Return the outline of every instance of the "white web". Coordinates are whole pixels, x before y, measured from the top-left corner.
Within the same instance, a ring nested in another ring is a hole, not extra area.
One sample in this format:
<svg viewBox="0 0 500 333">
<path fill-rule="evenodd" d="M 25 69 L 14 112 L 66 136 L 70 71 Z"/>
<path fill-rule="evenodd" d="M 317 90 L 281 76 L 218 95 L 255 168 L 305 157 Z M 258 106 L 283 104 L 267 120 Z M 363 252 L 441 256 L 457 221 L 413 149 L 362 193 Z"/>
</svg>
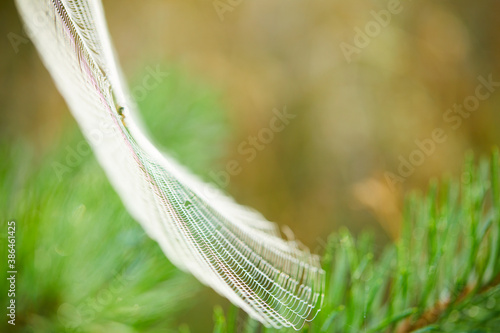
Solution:
<svg viewBox="0 0 500 333">
<path fill-rule="evenodd" d="M 276 225 L 268 221 L 256 211 L 240 205 L 211 185 L 204 183 L 181 166 L 171 157 L 160 152 L 146 135 L 117 65 L 108 33 L 100 0 L 17 0 L 17 5 L 29 34 L 60 91 L 113 186 L 129 211 L 152 238 L 156 240 L 168 258 L 180 268 L 189 272 L 266 326 L 299 328 L 308 320 L 312 320 L 321 306 L 324 288 L 324 272 L 321 268 L 318 257 L 293 242 L 282 239 Z"/>
</svg>

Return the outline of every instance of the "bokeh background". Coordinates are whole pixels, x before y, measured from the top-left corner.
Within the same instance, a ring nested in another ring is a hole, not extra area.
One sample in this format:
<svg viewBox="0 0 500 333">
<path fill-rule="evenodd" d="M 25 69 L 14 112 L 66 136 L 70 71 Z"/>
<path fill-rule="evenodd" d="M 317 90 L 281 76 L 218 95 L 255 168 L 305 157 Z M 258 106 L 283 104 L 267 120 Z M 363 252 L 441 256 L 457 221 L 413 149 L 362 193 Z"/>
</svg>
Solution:
<svg viewBox="0 0 500 333">
<path fill-rule="evenodd" d="M 500 82 L 499 2 L 494 0 L 471 1 L 401 1 L 399 13 L 391 15 L 390 21 L 348 60 L 342 50 L 342 43 L 353 45 L 357 30 L 375 20 L 372 13 L 387 9 L 389 1 L 263 1 L 189 1 L 151 0 L 145 1 L 105 0 L 104 6 L 114 44 L 126 76 L 157 142 L 207 180 L 212 172 L 223 170 L 230 159 L 240 161 L 243 167 L 240 174 L 232 176 L 226 190 L 242 203 L 256 208 L 271 220 L 290 227 L 298 238 L 315 252 L 321 254 L 328 235 L 344 225 L 355 233 L 372 229 L 380 246 L 397 238 L 404 194 L 413 189 L 425 189 L 430 179 L 448 175 L 461 177 L 460 168 L 466 151 L 485 156 L 500 139 L 500 90 L 493 93 L 455 130 L 442 118 L 447 110 L 475 93 L 479 75 Z M 75 186 L 74 173 L 59 179 L 51 163 L 67 158 L 67 147 L 73 147 L 82 140 L 65 104 L 23 30 L 13 2 L 1 0 L 0 5 L 0 137 L 3 152 L 1 163 L 5 184 L 14 177 L 28 180 L 3 186 L 4 209 L 18 208 L 1 219 L 20 219 L 20 215 L 41 208 L 32 200 L 20 205 L 10 191 L 20 188 L 24 194 L 37 187 L 43 198 L 56 194 L 42 189 L 56 186 L 70 196 Z M 226 301 L 192 281 L 193 288 L 184 298 L 191 299 L 168 325 L 176 327 L 185 323 L 195 332 L 211 324 L 213 304 L 227 306 Z M 239 145 L 268 125 L 275 109 L 285 108 L 297 117 L 248 163 L 238 151 Z M 435 128 L 442 128 L 448 137 L 397 187 L 388 186 L 387 171 L 397 174 L 401 156 L 406 159 L 418 147 L 414 141 L 428 139 Z M 147 74 L 158 67 L 169 76 L 147 91 L 138 90 Z M 118 218 L 130 219 L 117 201 L 117 214 L 93 217 L 103 223 L 114 223 Z M 47 184 L 38 184 L 42 169 L 46 171 Z M 14 175 L 24 169 L 32 176 Z M 75 202 L 86 205 L 86 198 L 77 198 Z M 88 177 L 100 171 L 96 165 Z"/>
</svg>

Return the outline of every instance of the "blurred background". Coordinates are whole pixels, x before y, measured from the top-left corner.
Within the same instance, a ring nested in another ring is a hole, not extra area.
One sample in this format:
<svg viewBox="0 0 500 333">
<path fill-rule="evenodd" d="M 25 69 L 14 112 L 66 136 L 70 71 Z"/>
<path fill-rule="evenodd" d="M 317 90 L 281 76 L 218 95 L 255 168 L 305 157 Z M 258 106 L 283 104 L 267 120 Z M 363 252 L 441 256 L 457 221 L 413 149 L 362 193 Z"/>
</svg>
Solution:
<svg viewBox="0 0 500 333">
<path fill-rule="evenodd" d="M 206 179 L 214 181 L 213 175 L 225 170 L 228 160 L 238 160 L 242 167 L 241 173 L 231 177 L 225 189 L 241 203 L 254 207 L 270 220 L 290 227 L 298 238 L 315 252 L 321 254 L 328 235 L 344 225 L 354 233 L 372 230 L 381 247 L 398 236 L 400 213 L 404 196 L 409 190 L 426 188 L 429 180 L 448 174 L 458 177 L 465 152 L 472 151 L 479 156 L 488 154 L 492 146 L 500 142 L 500 91 L 494 84 L 480 89 L 489 96 L 481 100 L 473 97 L 484 80 L 500 82 L 499 2 L 494 0 L 471 1 L 281 1 L 175 1 L 165 0 L 131 1 L 105 0 L 104 6 L 112 38 L 126 77 L 157 142 Z M 74 188 L 73 172 L 61 179 L 54 170 L 53 162 L 64 161 L 70 148 L 82 140 L 64 102 L 23 30 L 13 2 L 1 0 L 0 5 L 1 48 L 0 59 L 0 134 L 4 183 L 16 177 L 32 180 L 3 186 L 7 215 L 4 219 L 15 218 L 38 207 L 34 200 L 19 204 L 10 191 L 21 188 L 21 193 L 41 185 L 41 196 L 50 196 L 52 192 L 43 193 L 44 186 L 56 186 L 67 194 Z M 210 290 L 196 286 L 196 299 L 177 314 L 172 326 L 187 324 L 193 332 L 211 324 L 213 304 L 228 305 Z M 276 108 L 296 116 L 248 161 L 238 148 L 269 125 Z M 435 129 L 441 129 L 446 139 L 432 144 L 426 153 L 416 142 L 429 142 Z M 158 70 L 169 75 L 160 77 L 152 89 L 144 89 L 144 81 Z M 36 186 L 42 168 L 55 181 Z M 474 111 L 456 112 L 452 108 L 469 102 Z M 31 167 L 30 178 L 12 174 Z M 411 171 L 401 173 L 401 164 L 411 164 Z M 27 163 L 20 151 L 30 155 Z M 117 211 L 124 211 L 117 200 Z M 126 213 L 119 213 L 125 219 L 130 219 Z M 91 172 L 100 173 L 96 165 Z"/>
</svg>

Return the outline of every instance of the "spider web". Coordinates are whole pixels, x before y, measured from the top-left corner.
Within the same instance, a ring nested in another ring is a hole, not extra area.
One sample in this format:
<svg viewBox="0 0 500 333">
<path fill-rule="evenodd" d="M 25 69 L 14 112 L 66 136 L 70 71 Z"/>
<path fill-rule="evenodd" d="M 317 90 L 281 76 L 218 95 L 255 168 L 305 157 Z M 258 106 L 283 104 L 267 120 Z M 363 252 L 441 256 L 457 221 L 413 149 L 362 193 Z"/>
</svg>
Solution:
<svg viewBox="0 0 500 333">
<path fill-rule="evenodd" d="M 187 271 L 244 310 L 252 317 L 267 326 L 300 328 L 305 322 L 313 319 L 321 307 L 324 289 L 324 274 L 318 258 L 296 242 L 282 239 L 276 225 L 268 221 L 256 211 L 240 205 L 212 185 L 203 182 L 188 171 L 167 154 L 161 152 L 152 144 L 143 127 L 114 55 L 100 0 L 17 0 L 17 5 L 29 34 L 54 80 L 107 176 L 129 211 L 145 230 L 160 246 L 168 258 L 181 269 Z"/>
</svg>

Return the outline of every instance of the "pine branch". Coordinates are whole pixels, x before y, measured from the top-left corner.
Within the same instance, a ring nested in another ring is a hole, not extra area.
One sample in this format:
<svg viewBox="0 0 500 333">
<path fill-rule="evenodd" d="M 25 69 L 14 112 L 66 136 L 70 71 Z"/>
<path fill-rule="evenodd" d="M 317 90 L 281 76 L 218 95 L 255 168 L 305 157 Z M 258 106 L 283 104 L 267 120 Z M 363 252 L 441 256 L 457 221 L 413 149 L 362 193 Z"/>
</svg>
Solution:
<svg viewBox="0 0 500 333">
<path fill-rule="evenodd" d="M 355 240 L 346 229 L 331 236 L 323 261 L 327 277 L 325 304 L 318 318 L 307 327 L 307 332 L 426 332 L 430 331 L 451 332 L 472 330 L 491 331 L 498 326 L 500 315 L 500 273 L 499 264 L 500 216 L 498 151 L 494 150 L 490 163 L 483 160 L 476 167 L 472 156 L 467 157 L 461 183 L 448 180 L 439 185 L 433 181 L 426 195 L 410 194 L 406 200 L 401 239 L 395 244 L 391 244 L 378 256 L 370 236 L 364 235 Z M 274 332 L 266 329 L 262 332 Z"/>
<path fill-rule="evenodd" d="M 450 306 L 454 305 L 467 299 L 471 294 L 474 289 L 474 286 L 467 286 L 457 298 L 454 302 L 451 298 L 444 301 L 436 303 L 434 306 L 427 310 L 413 323 L 407 318 L 400 326 L 397 331 L 399 333 L 404 333 L 413 332 L 419 329 L 432 325 L 439 320 L 440 317 L 447 311 L 449 311 Z M 500 273 L 489 283 L 481 287 L 477 294 L 481 294 L 488 291 L 493 288 L 498 286 L 500 283 Z"/>
</svg>

